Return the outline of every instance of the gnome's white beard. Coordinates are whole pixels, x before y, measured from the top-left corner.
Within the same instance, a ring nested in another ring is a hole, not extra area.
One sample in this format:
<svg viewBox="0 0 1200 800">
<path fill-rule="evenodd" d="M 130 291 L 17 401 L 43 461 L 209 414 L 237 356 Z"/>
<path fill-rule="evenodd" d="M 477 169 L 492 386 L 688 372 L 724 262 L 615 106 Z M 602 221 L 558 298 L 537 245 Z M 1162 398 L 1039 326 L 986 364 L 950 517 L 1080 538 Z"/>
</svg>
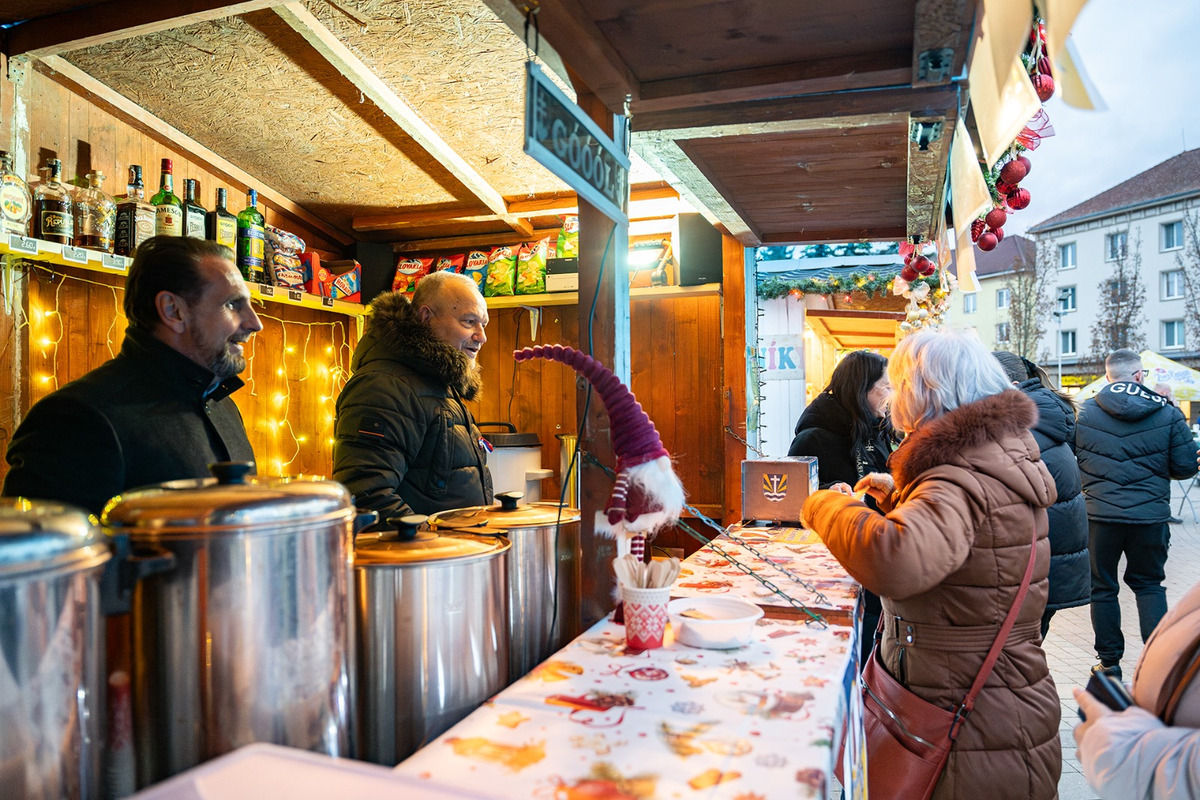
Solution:
<svg viewBox="0 0 1200 800">
<path fill-rule="evenodd" d="M 625 512 L 614 521 L 610 521 L 608 509 L 597 512 L 596 532 L 616 538 L 618 557 L 630 552 L 629 542 L 635 535 L 642 534 L 648 539 L 660 529 L 675 524 L 683 508 L 685 493 L 681 482 L 675 472 L 669 457 L 664 456 L 622 471 L 626 484 Z"/>
</svg>

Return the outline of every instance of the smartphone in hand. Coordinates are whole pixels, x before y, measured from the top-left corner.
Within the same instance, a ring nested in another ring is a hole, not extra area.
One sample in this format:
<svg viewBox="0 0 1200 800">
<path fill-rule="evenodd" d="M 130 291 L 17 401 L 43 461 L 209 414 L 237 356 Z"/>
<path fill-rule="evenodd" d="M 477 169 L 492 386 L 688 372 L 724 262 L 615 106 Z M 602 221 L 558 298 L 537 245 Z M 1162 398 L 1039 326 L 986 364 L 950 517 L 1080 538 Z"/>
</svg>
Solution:
<svg viewBox="0 0 1200 800">
<path fill-rule="evenodd" d="M 1119 679 L 1105 671 L 1100 665 L 1096 665 L 1092 670 L 1086 690 L 1103 704 L 1115 711 L 1121 711 L 1134 704 L 1134 700 L 1125 686 Z M 1080 719 L 1087 719 L 1080 709 L 1079 713 Z"/>
</svg>

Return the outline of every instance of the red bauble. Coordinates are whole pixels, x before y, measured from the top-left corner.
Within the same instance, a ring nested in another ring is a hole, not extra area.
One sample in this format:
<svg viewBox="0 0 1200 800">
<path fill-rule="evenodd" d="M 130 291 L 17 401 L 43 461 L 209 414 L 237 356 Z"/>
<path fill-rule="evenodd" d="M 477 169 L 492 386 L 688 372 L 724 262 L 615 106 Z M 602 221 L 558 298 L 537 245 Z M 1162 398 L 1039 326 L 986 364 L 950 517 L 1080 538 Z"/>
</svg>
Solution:
<svg viewBox="0 0 1200 800">
<path fill-rule="evenodd" d="M 1025 168 L 1025 175 L 1027 178 L 1030 173 L 1031 169 L 1031 161 L 1027 157 L 1023 155 L 1019 155 L 1015 160 L 1021 163 Z"/>
<path fill-rule="evenodd" d="M 936 263 L 931 259 L 925 256 L 921 256 L 914 260 L 913 265 L 921 276 L 926 277 L 933 275 L 937 268 Z"/>
<path fill-rule="evenodd" d="M 985 219 L 986 227 L 994 229 L 1002 227 L 1007 222 L 1007 212 L 1002 208 L 997 207 L 993 209 L 986 215 Z"/>
<path fill-rule="evenodd" d="M 970 228 L 971 242 L 978 242 L 980 235 L 984 232 L 985 226 L 985 221 L 982 219 L 976 219 L 971 224 Z"/>
<path fill-rule="evenodd" d="M 1000 197 L 1004 197 L 1016 187 L 1001 180 L 997 180 L 995 186 L 996 190 Z"/>
<path fill-rule="evenodd" d="M 1026 176 L 1027 171 L 1023 164 L 1017 159 L 1013 159 L 1004 165 L 1000 171 L 1000 178 L 1004 183 L 1015 186 Z"/>
<path fill-rule="evenodd" d="M 989 230 L 996 238 L 997 243 L 1003 240 L 1005 234 L 1004 233 L 1003 228 L 993 228 Z"/>
<path fill-rule="evenodd" d="M 1054 93 L 1055 89 L 1055 83 L 1053 78 L 1048 75 L 1039 74 L 1032 77 L 1033 86 L 1040 101 L 1044 103 L 1049 100 Z"/>
<path fill-rule="evenodd" d="M 1029 191 L 1023 188 L 1016 188 L 1005 197 L 1008 205 L 1011 209 L 1018 210 L 1024 209 L 1029 205 L 1031 198 Z"/>
<path fill-rule="evenodd" d="M 906 264 L 900 271 L 900 277 L 906 282 L 910 283 L 916 280 L 919 274 L 916 269 L 910 264 Z"/>
<path fill-rule="evenodd" d="M 1049 76 L 1052 76 L 1052 71 L 1050 61 L 1047 57 L 1043 56 L 1036 61 L 1036 71 L 1041 74 Z"/>
<path fill-rule="evenodd" d="M 995 234 L 990 231 L 985 231 L 980 237 L 977 243 L 977 245 L 981 251 L 992 251 L 997 245 L 999 240 L 997 238 Z"/>
</svg>

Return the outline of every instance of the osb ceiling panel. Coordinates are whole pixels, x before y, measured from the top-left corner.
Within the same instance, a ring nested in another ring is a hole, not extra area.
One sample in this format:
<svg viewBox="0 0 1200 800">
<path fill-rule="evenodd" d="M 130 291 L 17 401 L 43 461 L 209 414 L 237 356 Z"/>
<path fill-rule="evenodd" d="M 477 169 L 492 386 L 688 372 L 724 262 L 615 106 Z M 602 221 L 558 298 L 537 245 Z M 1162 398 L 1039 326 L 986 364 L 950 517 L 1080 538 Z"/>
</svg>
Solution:
<svg viewBox="0 0 1200 800">
<path fill-rule="evenodd" d="M 0 24 L 7 24 L 62 12 L 91 4 L 78 0 L 5 0 L 0 6 Z"/>
<path fill-rule="evenodd" d="M 566 185 L 523 152 L 525 49 L 523 42 L 479 0 L 423 0 L 419 2 L 388 0 L 338 0 L 337 4 L 309 3 L 309 9 L 422 117 L 491 186 L 507 198 L 566 190 Z"/>
<path fill-rule="evenodd" d="M 799 63 L 829 63 L 831 71 L 840 69 L 838 59 L 849 54 L 880 54 L 890 61 L 890 54 L 900 53 L 906 63 L 911 56 L 915 15 L 914 2 L 879 2 L 875 0 L 841 0 L 835 4 L 796 0 L 759 0 L 753 3 L 727 0 L 593 0 L 584 6 L 615 51 L 619 52 L 637 79 L 642 82 Z"/>
<path fill-rule="evenodd" d="M 906 220 L 907 152 L 906 123 L 900 121 L 842 129 L 678 140 L 678 145 L 747 223 L 760 232 L 764 241 L 778 242 L 782 236 L 796 242 L 868 238 L 887 239 L 904 237 Z"/>
<path fill-rule="evenodd" d="M 361 102 L 358 91 L 273 12 L 259 12 L 67 53 L 72 63 L 302 205 L 349 231 L 352 215 L 380 213 L 411 205 L 461 202 L 478 206 L 455 179 L 411 142 L 395 123 L 370 102 Z"/>
</svg>

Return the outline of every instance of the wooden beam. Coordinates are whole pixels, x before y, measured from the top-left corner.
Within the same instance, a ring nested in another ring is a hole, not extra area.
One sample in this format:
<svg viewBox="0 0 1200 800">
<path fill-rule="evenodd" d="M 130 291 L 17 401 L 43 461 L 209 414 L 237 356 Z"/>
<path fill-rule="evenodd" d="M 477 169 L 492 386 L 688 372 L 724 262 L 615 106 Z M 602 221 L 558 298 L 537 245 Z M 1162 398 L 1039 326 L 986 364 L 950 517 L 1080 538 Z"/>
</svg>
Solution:
<svg viewBox="0 0 1200 800">
<path fill-rule="evenodd" d="M 578 212 L 578 199 L 573 191 L 522 199 L 516 199 L 508 201 L 508 210 L 512 213 L 527 217 L 557 215 Z M 678 198 L 679 192 L 667 184 L 653 184 L 641 187 L 636 186 L 630 188 L 630 203 L 648 200 Z"/>
<path fill-rule="evenodd" d="M 97 4 L 35 18 L 19 23 L 8 31 L 7 51 L 10 56 L 24 54 L 37 58 L 155 33 L 206 21 L 244 14 L 270 7 L 279 0 L 249 0 L 233 3 L 221 0 L 156 0 L 152 1 L 108 0 Z"/>
<path fill-rule="evenodd" d="M 946 117 L 921 117 L 913 116 L 910 124 L 941 124 L 941 135 L 928 143 L 923 151 L 917 142 L 910 140 L 908 144 L 907 218 L 906 235 L 909 240 L 919 236 L 920 241 L 931 241 L 939 235 L 944 219 L 943 209 L 948 172 L 947 168 L 951 141 L 957 124 L 957 113 Z"/>
<path fill-rule="evenodd" d="M 967 0 L 916 0 L 915 4 L 913 45 L 911 53 L 911 84 L 915 86 L 946 84 L 963 73 L 972 34 L 976 4 Z M 922 64 L 922 55 L 927 53 L 926 64 Z M 932 64 L 940 69 L 927 69 Z M 948 53 L 950 58 L 941 58 Z"/>
<path fill-rule="evenodd" d="M 438 223 L 481 223 L 498 221 L 499 217 L 494 214 L 477 214 L 455 209 L 445 210 L 419 210 L 367 216 L 353 218 L 352 227 L 359 232 L 369 231 L 402 230 L 413 228 L 429 227 Z"/>
<path fill-rule="evenodd" d="M 530 234 L 524 235 L 518 232 L 497 234 L 493 233 L 408 241 L 393 244 L 393 251 L 397 253 L 408 253 L 441 250 L 449 250 L 519 244 L 525 242 L 537 240 L 549 235 L 558 235 L 558 229 L 544 229 L 540 230 L 532 230 Z"/>
<path fill-rule="evenodd" d="M 47 56 L 35 62 L 50 78 L 116 114 L 139 130 L 215 170 L 233 183 L 258 190 L 259 197 L 300 222 L 328 236 L 343 245 L 350 245 L 356 241 L 353 237 L 314 214 L 192 138 L 144 109 L 59 56 Z"/>
<path fill-rule="evenodd" d="M 488 209 L 516 231 L 528 236 L 532 229 L 528 223 L 509 213 L 504 198 L 389 86 L 380 78 L 301 3 L 289 3 L 275 8 L 275 12 L 362 93 L 368 97 L 416 143 L 426 151 Z"/>
<path fill-rule="evenodd" d="M 852 223 L 833 228 L 823 227 L 806 230 L 802 228 L 790 231 L 782 231 L 763 234 L 762 245 L 782 245 L 832 243 L 840 243 L 866 240 L 879 241 L 904 240 L 907 228 L 899 225 L 889 226 L 856 227 Z"/>
</svg>

